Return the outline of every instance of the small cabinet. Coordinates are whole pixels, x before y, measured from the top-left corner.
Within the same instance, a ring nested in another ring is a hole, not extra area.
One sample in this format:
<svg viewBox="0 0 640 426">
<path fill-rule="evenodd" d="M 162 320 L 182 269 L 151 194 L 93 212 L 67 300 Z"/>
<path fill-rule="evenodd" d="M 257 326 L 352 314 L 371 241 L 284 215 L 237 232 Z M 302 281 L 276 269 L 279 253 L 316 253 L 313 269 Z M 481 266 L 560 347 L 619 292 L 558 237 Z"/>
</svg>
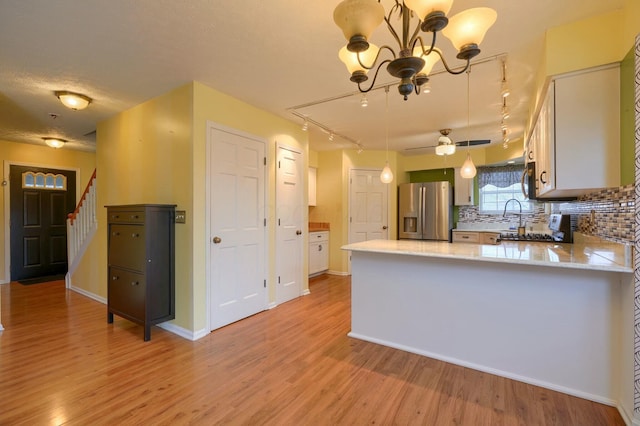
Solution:
<svg viewBox="0 0 640 426">
<path fill-rule="evenodd" d="M 308 206 L 316 206 L 316 202 L 317 202 L 316 198 L 317 178 L 317 169 L 314 167 L 309 167 L 308 174 Z"/>
<path fill-rule="evenodd" d="M 175 254 L 174 243 L 175 205 L 144 205 L 107 206 L 108 240 L 107 254 L 108 258 L 108 282 L 107 291 L 108 323 L 113 323 L 114 314 L 144 326 L 144 341 L 150 340 L 150 326 L 175 318 L 175 286 L 174 282 L 175 270 L 174 264 Z"/>
<path fill-rule="evenodd" d="M 620 180 L 620 86 L 619 67 L 615 65 L 596 68 L 554 77 L 542 104 L 539 114 L 531 131 L 528 146 L 532 148 L 535 161 L 537 196 L 541 198 L 576 197 L 599 189 L 619 186 Z"/>
<path fill-rule="evenodd" d="M 313 275 L 328 270 L 329 266 L 329 232 L 327 231 L 309 232 L 309 253 L 308 260 L 309 264 L 308 271 L 309 275 Z"/>
<path fill-rule="evenodd" d="M 462 177 L 461 172 L 461 168 L 455 168 L 454 193 L 454 205 L 461 206 L 474 205 L 474 179 L 467 179 Z"/>
</svg>

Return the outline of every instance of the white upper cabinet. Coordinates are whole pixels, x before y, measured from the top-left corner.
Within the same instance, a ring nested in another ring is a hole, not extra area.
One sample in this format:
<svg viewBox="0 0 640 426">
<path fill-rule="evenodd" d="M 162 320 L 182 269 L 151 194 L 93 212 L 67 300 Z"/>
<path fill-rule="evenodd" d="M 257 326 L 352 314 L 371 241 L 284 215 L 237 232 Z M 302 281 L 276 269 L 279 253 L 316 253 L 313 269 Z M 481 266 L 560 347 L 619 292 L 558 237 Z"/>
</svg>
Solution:
<svg viewBox="0 0 640 426">
<path fill-rule="evenodd" d="M 575 197 L 604 188 L 620 186 L 620 89 L 619 66 L 615 65 L 585 70 L 555 77 L 551 83 L 538 117 L 530 135 L 528 147 L 532 149 L 536 164 L 537 195 L 541 198 Z"/>
<path fill-rule="evenodd" d="M 458 206 L 465 206 L 474 204 L 474 179 L 466 179 L 461 176 L 461 168 L 455 168 L 454 193 L 454 204 Z"/>
</svg>

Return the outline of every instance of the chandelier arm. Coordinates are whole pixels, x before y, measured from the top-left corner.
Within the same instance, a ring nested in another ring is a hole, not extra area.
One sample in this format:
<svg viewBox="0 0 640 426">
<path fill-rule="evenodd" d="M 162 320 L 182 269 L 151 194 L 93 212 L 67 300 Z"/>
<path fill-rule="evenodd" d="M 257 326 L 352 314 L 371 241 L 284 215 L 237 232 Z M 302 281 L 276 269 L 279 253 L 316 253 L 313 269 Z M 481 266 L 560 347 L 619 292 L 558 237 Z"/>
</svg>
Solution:
<svg viewBox="0 0 640 426">
<path fill-rule="evenodd" d="M 418 22 L 414 31 L 413 35 L 412 35 L 407 47 L 411 47 L 411 52 L 415 46 L 418 39 L 422 38 L 419 36 L 421 28 L 421 22 L 423 21 L 418 20 Z M 433 39 L 432 47 L 432 49 L 435 44 L 435 35 L 436 33 L 434 31 L 433 35 L 434 41 Z"/>
<path fill-rule="evenodd" d="M 377 79 L 378 74 L 382 66 L 387 63 L 391 62 L 392 61 L 388 59 L 383 61 L 378 65 L 370 86 L 366 89 L 363 90 L 359 81 L 358 84 L 358 88 L 361 93 L 367 93 L 372 90 L 374 86 Z"/>
<path fill-rule="evenodd" d="M 393 59 L 396 59 L 396 55 L 392 48 L 386 45 L 380 47 L 375 58 L 372 62 L 372 65 L 370 66 L 363 64 L 360 58 L 360 52 L 357 53 L 357 58 L 360 65 L 361 66 L 366 69 L 369 70 L 373 69 L 383 49 L 388 49 L 391 53 L 393 57 Z"/>
<path fill-rule="evenodd" d="M 431 44 L 428 50 L 425 50 L 425 45 L 421 36 L 415 37 L 417 38 L 413 41 L 412 48 L 412 52 L 413 50 L 419 41 L 423 54 L 423 56 L 426 56 L 430 54 L 434 51 L 434 49 L 436 42 L 436 32 L 433 32 L 433 35 Z M 439 56 L 442 58 L 442 55 Z"/>
<path fill-rule="evenodd" d="M 434 50 L 440 57 L 444 66 L 448 73 L 455 75 L 458 75 L 463 73 L 470 69 L 470 62 L 471 58 L 467 59 L 466 61 L 466 65 L 461 69 L 457 71 L 455 71 L 451 68 L 448 65 L 442 53 L 438 50 Z"/>
<path fill-rule="evenodd" d="M 388 15 L 384 16 L 384 20 L 389 30 L 395 39 L 398 44 L 399 48 L 402 49 L 402 43 L 399 36 L 390 21 L 392 15 L 395 9 L 398 8 L 402 11 L 402 6 L 400 5 L 398 0 L 396 0 L 395 4 L 390 10 Z M 382 0 L 378 0 L 379 4 Z"/>
</svg>

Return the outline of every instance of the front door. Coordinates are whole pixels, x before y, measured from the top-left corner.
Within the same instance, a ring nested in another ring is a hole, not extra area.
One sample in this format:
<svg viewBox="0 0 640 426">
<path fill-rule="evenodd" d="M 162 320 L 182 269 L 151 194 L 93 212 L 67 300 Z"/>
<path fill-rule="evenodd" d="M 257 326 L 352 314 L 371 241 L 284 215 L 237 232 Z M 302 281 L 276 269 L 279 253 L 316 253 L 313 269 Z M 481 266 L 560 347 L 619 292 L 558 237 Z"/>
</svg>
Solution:
<svg viewBox="0 0 640 426">
<path fill-rule="evenodd" d="M 211 314 L 210 329 L 213 330 L 260 312 L 266 308 L 265 233 L 265 141 L 227 129 L 216 128 L 211 124 L 208 130 L 209 151 L 208 164 L 210 188 L 209 204 L 211 233 L 209 237 L 210 250 L 211 298 Z"/>
<path fill-rule="evenodd" d="M 67 240 L 66 223 L 67 215 L 75 209 L 76 175 L 74 171 L 52 169 L 37 167 L 10 165 L 10 255 L 11 261 L 10 272 L 12 281 L 52 275 L 60 275 L 67 272 Z"/>
<path fill-rule="evenodd" d="M 303 270 L 302 266 L 303 258 L 303 229 L 307 227 L 303 222 L 304 218 L 303 186 L 304 182 L 302 175 L 303 167 L 301 153 L 289 147 L 277 146 L 276 182 L 276 206 L 277 224 L 276 243 L 277 269 L 276 302 L 281 303 L 299 297 L 302 293 Z"/>
</svg>

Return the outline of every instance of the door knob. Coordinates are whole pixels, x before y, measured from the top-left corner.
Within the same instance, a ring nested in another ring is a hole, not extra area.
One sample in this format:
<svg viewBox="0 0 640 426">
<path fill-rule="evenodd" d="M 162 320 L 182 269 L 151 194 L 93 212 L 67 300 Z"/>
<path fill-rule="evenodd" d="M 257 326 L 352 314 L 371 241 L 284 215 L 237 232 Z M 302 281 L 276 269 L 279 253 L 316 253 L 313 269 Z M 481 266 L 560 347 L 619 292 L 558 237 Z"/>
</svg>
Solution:
<svg viewBox="0 0 640 426">
<path fill-rule="evenodd" d="M 383 230 L 387 230 L 388 228 L 386 225 L 382 227 Z"/>
<path fill-rule="evenodd" d="M 216 236 L 212 240 L 214 244 L 218 244 L 222 242 L 221 238 Z"/>
<path fill-rule="evenodd" d="M 302 231 L 301 230 L 297 230 L 296 233 L 296 235 L 301 235 L 302 233 Z"/>
</svg>

